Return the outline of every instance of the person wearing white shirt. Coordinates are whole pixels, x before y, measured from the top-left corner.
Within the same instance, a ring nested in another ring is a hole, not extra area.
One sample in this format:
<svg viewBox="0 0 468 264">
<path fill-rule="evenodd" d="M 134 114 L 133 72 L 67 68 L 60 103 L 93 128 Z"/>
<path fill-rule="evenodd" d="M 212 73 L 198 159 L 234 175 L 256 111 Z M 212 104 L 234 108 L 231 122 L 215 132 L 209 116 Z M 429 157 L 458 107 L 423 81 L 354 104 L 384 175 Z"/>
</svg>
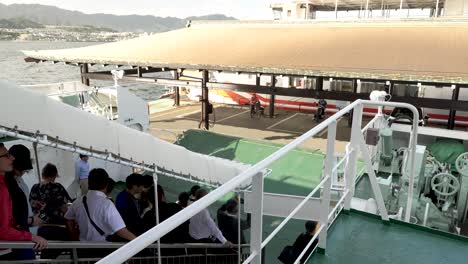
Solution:
<svg viewBox="0 0 468 264">
<path fill-rule="evenodd" d="M 189 233 L 191 237 L 199 242 L 206 243 L 220 242 L 221 243 L 232 247 L 232 243 L 227 240 L 217 226 L 214 221 L 211 217 L 207 209 L 204 209 L 190 219 L 189 229 Z M 196 191 L 195 197 L 197 201 L 208 193 L 205 189 L 200 189 Z"/>
<path fill-rule="evenodd" d="M 128 241 L 133 239 L 137 236 L 128 231 L 123 220 L 112 201 L 107 198 L 107 187 L 110 179 L 107 173 L 104 169 L 94 169 L 90 171 L 88 179 L 89 187 L 88 193 L 82 198 L 77 199 L 70 207 L 65 215 L 67 222 L 67 226 L 73 234 L 75 223 L 76 222 L 79 228 L 79 241 L 106 241 L 107 236 L 115 234 L 121 238 Z M 84 202 L 85 198 L 89 214 L 87 213 Z"/>
</svg>

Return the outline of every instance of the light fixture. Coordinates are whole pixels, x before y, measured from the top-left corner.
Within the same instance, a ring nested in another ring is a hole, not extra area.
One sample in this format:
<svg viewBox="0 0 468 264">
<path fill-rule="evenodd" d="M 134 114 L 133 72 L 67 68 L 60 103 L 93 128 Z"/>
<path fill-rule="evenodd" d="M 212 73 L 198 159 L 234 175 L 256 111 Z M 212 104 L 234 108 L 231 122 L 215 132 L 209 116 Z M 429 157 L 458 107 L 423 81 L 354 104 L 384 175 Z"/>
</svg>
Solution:
<svg viewBox="0 0 468 264">
<path fill-rule="evenodd" d="M 391 84 L 390 81 L 386 81 L 386 85 L 389 86 Z"/>
<path fill-rule="evenodd" d="M 332 82 L 333 80 L 332 76 L 331 78 L 330 76 L 329 81 Z"/>
<path fill-rule="evenodd" d="M 360 84 L 361 82 L 361 80 L 359 79 L 357 79 L 357 84 Z"/>
</svg>

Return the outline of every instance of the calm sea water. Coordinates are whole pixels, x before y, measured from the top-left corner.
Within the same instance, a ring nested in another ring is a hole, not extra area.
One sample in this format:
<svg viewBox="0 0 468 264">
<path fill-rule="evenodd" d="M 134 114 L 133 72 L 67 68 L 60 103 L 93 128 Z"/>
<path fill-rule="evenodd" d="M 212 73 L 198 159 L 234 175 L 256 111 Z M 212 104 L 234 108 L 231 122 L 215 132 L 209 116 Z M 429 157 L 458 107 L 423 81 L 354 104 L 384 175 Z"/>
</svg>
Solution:
<svg viewBox="0 0 468 264">
<path fill-rule="evenodd" d="M 53 64 L 48 62 L 42 63 L 28 63 L 24 61 L 25 55 L 20 51 L 25 50 L 35 50 L 56 49 L 73 48 L 99 44 L 95 42 L 50 42 L 34 41 L 28 42 L 0 41 L 0 79 L 15 83 L 19 85 L 53 83 L 69 81 L 80 81 L 80 70 L 78 66 L 65 65 L 61 63 Z M 151 84 L 141 83 L 121 83 L 122 86 L 128 87 L 136 94 L 147 101 L 158 99 L 161 94 L 165 92 L 162 88 Z M 113 82 L 99 81 L 91 81 L 91 85 L 100 86 L 106 86 L 113 85 Z M 103 70 L 104 68 L 98 66 L 94 66 L 89 70 Z"/>
</svg>

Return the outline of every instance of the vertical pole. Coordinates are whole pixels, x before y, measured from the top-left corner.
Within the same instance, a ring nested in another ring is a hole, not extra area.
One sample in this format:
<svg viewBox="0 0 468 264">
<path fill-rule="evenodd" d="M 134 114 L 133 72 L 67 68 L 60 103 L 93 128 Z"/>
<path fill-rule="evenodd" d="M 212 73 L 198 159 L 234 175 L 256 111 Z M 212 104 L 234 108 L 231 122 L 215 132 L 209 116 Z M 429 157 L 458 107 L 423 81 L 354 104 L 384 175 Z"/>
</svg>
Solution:
<svg viewBox="0 0 468 264">
<path fill-rule="evenodd" d="M 262 225 L 263 211 L 263 188 L 264 184 L 263 177 L 262 173 L 259 173 L 252 177 L 252 208 L 256 209 L 252 212 L 251 221 L 251 240 L 250 244 L 251 250 L 250 249 L 251 255 L 254 251 L 256 254 L 251 263 L 256 264 L 262 264 L 262 233 L 263 223 Z"/>
<path fill-rule="evenodd" d="M 204 123 L 204 128 L 209 131 L 209 111 L 208 113 L 209 105 L 209 100 L 207 84 L 209 78 L 208 71 L 203 69 L 202 74 L 202 119 Z"/>
<path fill-rule="evenodd" d="M 180 106 L 180 96 L 179 87 L 177 86 L 175 87 L 174 88 L 174 106 Z M 179 80 L 179 73 L 176 69 L 174 72 L 174 78 L 175 80 Z"/>
<path fill-rule="evenodd" d="M 455 126 L 456 110 L 450 108 L 448 124 L 447 123 L 447 128 L 452 130 L 456 127 Z M 452 102 L 457 101 L 458 101 L 459 96 L 460 86 L 458 85 L 456 85 L 452 92 Z"/>
<path fill-rule="evenodd" d="M 160 224 L 159 223 L 159 208 L 158 189 L 158 176 L 155 171 L 153 174 L 153 178 L 155 193 L 155 207 L 156 225 Z M 159 264 L 163 263 L 162 262 L 161 256 L 160 239 L 158 239 L 157 242 L 158 263 Z M 157 166 L 153 165 L 155 169 L 157 168 L 155 167 Z"/>
<path fill-rule="evenodd" d="M 87 86 L 90 86 L 90 82 L 89 78 L 86 78 L 84 74 L 89 73 L 89 70 L 88 65 L 86 62 L 85 64 L 81 64 L 80 68 L 81 74 L 81 79 L 83 84 Z"/>
<path fill-rule="evenodd" d="M 399 12 L 401 16 L 402 12 L 403 4 L 403 0 L 400 0 L 400 9 L 399 7 L 400 12 Z"/>
<path fill-rule="evenodd" d="M 33 147 L 35 158 L 37 171 L 38 183 L 42 182 L 41 181 L 41 172 L 39 162 L 38 158 L 39 160 L 37 149 L 37 145 L 39 145 L 35 142 L 33 143 Z"/>
<path fill-rule="evenodd" d="M 237 238 L 238 236 L 238 264 L 241 264 L 242 260 L 241 259 L 241 253 L 242 255 L 241 248 L 241 231 L 242 233 L 241 224 L 241 205 L 240 200 L 241 202 L 240 196 L 237 197 L 239 198 L 238 205 L 238 213 L 237 218 L 238 216 L 238 221 L 237 225 L 238 231 Z"/>
<path fill-rule="evenodd" d="M 369 0 L 366 0 L 366 10 L 365 15 L 366 13 L 365 17 L 368 18 L 369 16 Z"/>
<path fill-rule="evenodd" d="M 327 145 L 327 149 L 325 161 L 325 167 L 323 175 L 324 177 L 328 177 L 324 184 L 322 192 L 320 212 L 320 225 L 323 226 L 322 230 L 319 235 L 319 247 L 325 250 L 326 246 L 327 236 L 328 216 L 330 209 L 330 200 L 332 171 L 333 169 L 335 157 L 335 144 L 337 124 L 336 119 L 328 126 Z"/>
<path fill-rule="evenodd" d="M 351 134 L 351 138 L 348 151 L 349 155 L 345 165 L 345 173 L 346 189 L 349 190 L 349 194 L 345 200 L 345 210 L 349 210 L 351 205 L 351 200 L 354 195 L 355 182 L 356 174 L 356 165 L 358 156 L 359 146 L 359 142 L 361 131 L 363 105 L 359 104 L 353 108 L 353 112 Z"/>
<path fill-rule="evenodd" d="M 439 7 L 439 0 L 437 0 L 436 3 L 435 11 L 434 16 L 434 17 L 438 17 Z"/>
<path fill-rule="evenodd" d="M 322 91 L 323 91 L 323 77 L 317 77 L 315 80 L 315 90 L 319 92 Z"/>
<path fill-rule="evenodd" d="M 142 67 L 137 67 L 137 76 L 141 78 L 142 77 L 143 77 Z"/>
<path fill-rule="evenodd" d="M 309 17 L 308 18 L 309 12 L 309 0 L 307 0 L 306 7 L 305 15 L 305 19 L 306 21 Z"/>
<path fill-rule="evenodd" d="M 276 77 L 277 76 L 273 75 L 271 77 L 270 99 L 269 106 L 269 117 L 272 118 L 274 117 L 274 111 L 275 97 L 275 93 Z"/>
<path fill-rule="evenodd" d="M 335 0 L 335 17 L 337 20 L 338 16 L 338 0 Z"/>
</svg>

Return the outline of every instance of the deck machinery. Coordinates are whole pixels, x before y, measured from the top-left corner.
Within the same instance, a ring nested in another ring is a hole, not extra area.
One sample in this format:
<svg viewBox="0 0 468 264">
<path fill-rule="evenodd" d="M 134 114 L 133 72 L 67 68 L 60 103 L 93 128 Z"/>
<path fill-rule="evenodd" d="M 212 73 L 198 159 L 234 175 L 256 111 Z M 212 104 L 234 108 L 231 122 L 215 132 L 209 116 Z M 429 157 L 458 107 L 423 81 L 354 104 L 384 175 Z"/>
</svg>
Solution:
<svg viewBox="0 0 468 264">
<path fill-rule="evenodd" d="M 422 130 L 420 134 L 425 135 L 417 142 L 422 145 L 416 145 L 415 171 L 411 222 L 444 231 L 460 234 L 467 217 L 468 171 L 468 155 L 463 144 L 463 140 L 440 138 L 433 135 L 426 135 Z M 402 133 L 401 130 L 396 130 L 386 117 L 383 117 L 379 125 L 375 128 L 369 129 L 366 134 L 366 142 L 374 151 L 373 165 L 378 177 L 387 210 L 396 217 L 400 217 L 407 204 L 409 185 L 409 163 L 407 157 L 409 153 L 408 145 L 409 139 L 408 133 Z M 424 146 L 420 143 L 429 143 Z"/>
</svg>

